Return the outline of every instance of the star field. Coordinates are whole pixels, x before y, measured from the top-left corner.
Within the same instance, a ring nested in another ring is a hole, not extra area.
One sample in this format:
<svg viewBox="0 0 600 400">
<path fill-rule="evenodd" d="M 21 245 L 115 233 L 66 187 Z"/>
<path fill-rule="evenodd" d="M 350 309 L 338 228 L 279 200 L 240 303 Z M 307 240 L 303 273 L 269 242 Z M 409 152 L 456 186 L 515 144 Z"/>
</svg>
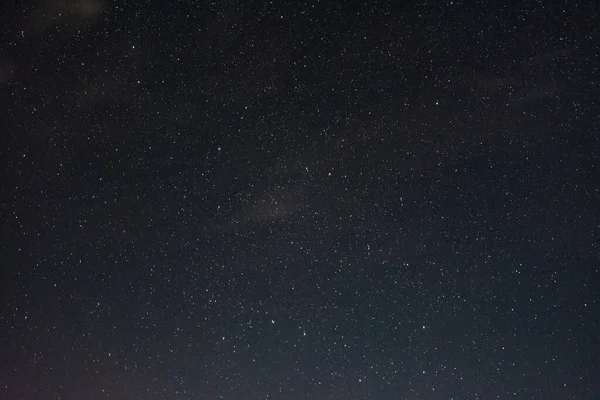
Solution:
<svg viewBox="0 0 600 400">
<path fill-rule="evenodd" d="M 383 2 L 319 1 L 290 2 L 242 1 L 118 2 L 101 0 L 5 2 L 0 13 L 0 216 L 1 220 L 0 399 L 316 399 L 342 400 L 443 399 L 594 399 L 600 397 L 600 239 L 600 7 L 594 2 L 524 2 L 410 1 L 401 6 Z"/>
</svg>

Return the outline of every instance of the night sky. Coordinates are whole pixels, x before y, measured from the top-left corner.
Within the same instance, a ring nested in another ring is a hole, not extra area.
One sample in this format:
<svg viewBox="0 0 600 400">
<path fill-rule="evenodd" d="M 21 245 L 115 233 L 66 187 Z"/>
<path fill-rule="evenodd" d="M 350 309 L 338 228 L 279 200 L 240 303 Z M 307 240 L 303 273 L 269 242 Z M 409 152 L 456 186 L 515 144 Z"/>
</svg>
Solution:
<svg viewBox="0 0 600 400">
<path fill-rule="evenodd" d="M 105 0 L 2 1 L 0 32 L 0 399 L 205 399 L 210 400 L 599 399 L 600 392 L 600 1 L 452 1 L 364 2 L 174 1 L 120 2 Z"/>
</svg>

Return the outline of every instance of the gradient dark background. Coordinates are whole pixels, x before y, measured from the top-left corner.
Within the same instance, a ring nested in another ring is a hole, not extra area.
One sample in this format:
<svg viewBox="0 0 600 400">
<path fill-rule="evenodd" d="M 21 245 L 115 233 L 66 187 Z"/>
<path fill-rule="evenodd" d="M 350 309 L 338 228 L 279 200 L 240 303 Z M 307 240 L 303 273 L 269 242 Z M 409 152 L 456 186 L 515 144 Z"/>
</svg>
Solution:
<svg viewBox="0 0 600 400">
<path fill-rule="evenodd" d="M 600 399 L 600 2 L 413 1 L 394 6 L 381 2 L 152 1 L 123 3 L 101 0 L 3 2 L 0 15 L 0 290 L 0 399 L 357 399 Z"/>
</svg>

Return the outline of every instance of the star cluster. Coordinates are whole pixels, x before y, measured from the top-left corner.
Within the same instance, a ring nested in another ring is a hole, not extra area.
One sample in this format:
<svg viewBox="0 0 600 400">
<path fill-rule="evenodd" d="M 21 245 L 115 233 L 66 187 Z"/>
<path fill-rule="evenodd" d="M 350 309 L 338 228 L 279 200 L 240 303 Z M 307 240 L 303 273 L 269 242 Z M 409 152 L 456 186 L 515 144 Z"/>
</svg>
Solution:
<svg viewBox="0 0 600 400">
<path fill-rule="evenodd" d="M 455 399 L 592 399 L 600 395 L 597 373 L 600 368 L 600 112 L 600 10 L 594 2 L 485 3 L 412 1 L 396 7 L 384 2 L 244 2 L 240 1 L 120 2 L 96 0 L 48 1 L 7 4 L 0 25 L 0 101 L 2 128 L 0 147 L 1 289 L 0 330 L 0 398 L 13 399 Z"/>
</svg>

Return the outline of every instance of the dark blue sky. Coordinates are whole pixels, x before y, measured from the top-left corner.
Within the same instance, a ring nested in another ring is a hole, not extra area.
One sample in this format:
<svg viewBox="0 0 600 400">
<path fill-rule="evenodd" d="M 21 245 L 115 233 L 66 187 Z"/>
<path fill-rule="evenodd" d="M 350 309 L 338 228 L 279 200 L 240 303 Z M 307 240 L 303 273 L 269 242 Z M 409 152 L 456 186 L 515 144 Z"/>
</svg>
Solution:
<svg viewBox="0 0 600 400">
<path fill-rule="evenodd" d="M 0 399 L 327 399 L 331 400 L 460 399 L 591 399 L 600 397 L 600 267 L 599 12 L 596 2 L 409 2 L 400 7 L 378 2 L 150 2 L 122 5 L 105 0 L 80 0 L 73 2 L 4 2 L 0 24 L 0 216 L 1 220 Z"/>
</svg>

